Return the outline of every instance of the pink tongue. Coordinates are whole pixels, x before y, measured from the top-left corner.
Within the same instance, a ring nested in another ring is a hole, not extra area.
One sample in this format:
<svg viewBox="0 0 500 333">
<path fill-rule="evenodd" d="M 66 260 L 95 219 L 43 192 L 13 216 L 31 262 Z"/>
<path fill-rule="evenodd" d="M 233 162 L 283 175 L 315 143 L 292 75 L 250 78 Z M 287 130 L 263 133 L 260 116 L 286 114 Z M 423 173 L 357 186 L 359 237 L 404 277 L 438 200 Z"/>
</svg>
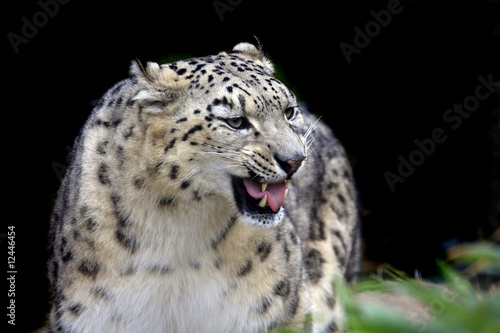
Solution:
<svg viewBox="0 0 500 333">
<path fill-rule="evenodd" d="M 266 191 L 262 192 L 262 185 L 259 183 L 251 181 L 247 179 L 243 179 L 246 188 L 250 196 L 256 199 L 262 199 L 267 193 L 267 201 L 271 209 L 275 212 L 280 209 L 284 202 L 285 198 L 285 192 L 287 188 L 285 182 L 279 183 L 269 183 L 267 187 Z"/>
</svg>

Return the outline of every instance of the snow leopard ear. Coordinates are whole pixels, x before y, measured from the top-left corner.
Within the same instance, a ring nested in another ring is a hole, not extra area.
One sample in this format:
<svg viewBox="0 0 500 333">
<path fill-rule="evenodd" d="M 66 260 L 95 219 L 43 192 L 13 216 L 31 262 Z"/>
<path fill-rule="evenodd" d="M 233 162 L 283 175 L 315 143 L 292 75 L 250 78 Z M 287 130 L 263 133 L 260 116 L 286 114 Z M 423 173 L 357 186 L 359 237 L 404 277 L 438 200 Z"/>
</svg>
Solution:
<svg viewBox="0 0 500 333">
<path fill-rule="evenodd" d="M 185 87 L 189 82 L 182 77 L 175 71 L 167 65 L 160 65 L 154 62 L 148 62 L 145 68 L 137 58 L 131 63 L 130 73 L 138 78 L 138 80 L 153 86 L 166 88 L 171 89 L 181 89 Z"/>
<path fill-rule="evenodd" d="M 153 62 L 148 62 L 145 68 L 140 61 L 136 59 L 131 63 L 130 73 L 136 77 L 139 84 L 143 85 L 145 89 L 141 89 L 133 99 L 139 102 L 141 106 L 145 107 L 147 111 L 158 112 L 164 110 L 166 106 L 175 101 L 179 95 L 188 85 L 189 81 L 180 77 L 175 71 L 168 66 L 163 65 L 161 66 Z"/>
<path fill-rule="evenodd" d="M 242 42 L 234 46 L 234 47 L 231 53 L 232 54 L 244 59 L 252 60 L 263 67 L 266 73 L 270 75 L 274 75 L 274 68 L 271 62 L 265 57 L 261 47 L 260 42 L 256 48 L 256 46 L 246 42 Z"/>
</svg>

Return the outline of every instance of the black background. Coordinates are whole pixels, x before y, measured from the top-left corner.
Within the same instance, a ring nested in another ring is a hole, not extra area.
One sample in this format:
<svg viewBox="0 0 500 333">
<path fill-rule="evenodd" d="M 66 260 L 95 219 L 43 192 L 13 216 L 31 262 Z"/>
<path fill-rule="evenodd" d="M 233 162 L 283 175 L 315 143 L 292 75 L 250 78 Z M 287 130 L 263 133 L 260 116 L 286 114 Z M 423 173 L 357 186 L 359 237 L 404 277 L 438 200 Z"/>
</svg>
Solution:
<svg viewBox="0 0 500 333">
<path fill-rule="evenodd" d="M 307 105 L 330 125 L 345 147 L 353 163 L 364 212 L 363 222 L 366 256 L 371 262 L 387 262 L 411 274 L 417 268 L 425 277 L 434 275 L 435 257 L 444 257 L 444 249 L 451 244 L 489 236 L 498 224 L 498 203 L 493 203 L 494 147 L 498 138 L 498 95 L 489 97 L 454 131 L 443 119 L 444 112 L 475 93 L 479 75 L 500 80 L 500 2 L 491 0 L 457 1 L 400 1 L 401 12 L 392 16 L 389 24 L 371 37 L 369 44 L 347 62 L 339 46 L 342 41 L 353 45 L 356 25 L 362 30 L 374 19 L 370 12 L 385 9 L 391 1 L 336 1 L 331 3 L 308 1 L 289 2 L 281 1 L 222 0 L 217 3 L 232 4 L 230 9 L 218 14 L 213 1 L 104 2 L 77 1 L 61 4 L 54 15 L 39 23 L 38 31 L 19 46 L 16 54 L 7 36 L 12 33 L 22 36 L 23 16 L 32 23 L 41 5 L 34 0 L 4 4 L 4 26 L 3 99 L 3 176 L 7 181 L 3 218 L 5 225 L 0 232 L 6 234 L 8 225 L 16 226 L 16 323 L 26 332 L 43 324 L 48 306 L 48 283 L 46 279 L 46 242 L 51 210 L 60 181 L 58 168 L 66 166 L 68 150 L 97 100 L 115 83 L 128 76 L 129 62 L 135 58 L 158 61 L 168 55 L 202 56 L 230 50 L 239 41 L 255 42 L 254 35 L 260 39 L 265 51 L 284 74 L 283 78 Z M 384 171 L 397 173 L 399 154 L 406 158 L 416 149 L 414 140 L 429 139 L 434 128 L 443 128 L 447 137 L 403 183 L 397 183 L 393 192 L 384 178 Z"/>
</svg>

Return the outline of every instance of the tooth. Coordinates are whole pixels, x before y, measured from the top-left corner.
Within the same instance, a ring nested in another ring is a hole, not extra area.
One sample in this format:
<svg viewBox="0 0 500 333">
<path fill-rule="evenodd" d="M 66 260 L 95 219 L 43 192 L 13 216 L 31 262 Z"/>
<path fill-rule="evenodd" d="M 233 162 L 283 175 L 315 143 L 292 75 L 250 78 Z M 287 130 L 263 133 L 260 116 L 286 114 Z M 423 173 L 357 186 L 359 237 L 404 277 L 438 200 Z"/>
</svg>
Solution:
<svg viewBox="0 0 500 333">
<path fill-rule="evenodd" d="M 259 203 L 259 206 L 263 208 L 267 205 L 267 194 L 265 194 L 265 195 Z"/>
<path fill-rule="evenodd" d="M 290 185 L 291 181 L 291 179 L 287 179 L 285 182 L 286 187 L 288 187 Z"/>
<path fill-rule="evenodd" d="M 267 189 L 268 183 L 263 183 L 261 184 L 262 188 L 262 192 L 263 192 Z"/>
<path fill-rule="evenodd" d="M 284 197 L 286 198 L 287 195 L 289 191 L 287 187 L 287 189 L 285 191 Z"/>
</svg>

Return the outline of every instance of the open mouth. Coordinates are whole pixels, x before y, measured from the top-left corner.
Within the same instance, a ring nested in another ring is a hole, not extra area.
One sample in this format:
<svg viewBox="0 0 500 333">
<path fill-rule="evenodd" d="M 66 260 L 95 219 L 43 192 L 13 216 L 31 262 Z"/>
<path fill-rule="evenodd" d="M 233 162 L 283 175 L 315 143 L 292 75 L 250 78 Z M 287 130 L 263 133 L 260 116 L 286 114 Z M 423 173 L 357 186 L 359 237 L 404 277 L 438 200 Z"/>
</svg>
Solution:
<svg viewBox="0 0 500 333">
<path fill-rule="evenodd" d="M 291 181 L 290 179 L 283 182 L 271 183 L 264 183 L 253 181 L 247 178 L 241 178 L 233 177 L 233 187 L 236 200 L 239 208 L 251 214 L 275 214 L 279 212 L 284 203 L 284 201 L 288 192 L 288 187 Z"/>
</svg>

